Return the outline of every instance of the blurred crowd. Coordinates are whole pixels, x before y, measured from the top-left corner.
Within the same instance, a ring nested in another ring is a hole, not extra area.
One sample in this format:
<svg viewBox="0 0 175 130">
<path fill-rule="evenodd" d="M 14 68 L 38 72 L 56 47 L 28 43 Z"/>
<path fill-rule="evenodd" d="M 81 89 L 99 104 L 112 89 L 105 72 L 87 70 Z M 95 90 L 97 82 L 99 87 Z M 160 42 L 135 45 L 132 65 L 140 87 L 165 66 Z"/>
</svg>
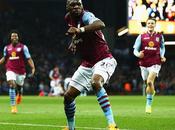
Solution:
<svg viewBox="0 0 175 130">
<path fill-rule="evenodd" d="M 19 3 L 17 2 L 10 5 L 0 8 L 0 25 L 1 29 L 0 34 L 0 45 L 1 55 L 2 57 L 3 48 L 6 44 L 6 37 L 9 31 L 15 28 L 19 30 L 22 34 L 23 43 L 27 45 L 35 63 L 36 69 L 36 73 L 34 77 L 28 77 L 26 78 L 24 86 L 24 94 L 34 94 L 36 95 L 43 91 L 45 95 L 49 95 L 51 90 L 49 74 L 54 66 L 58 66 L 63 79 L 61 83 L 64 87 L 64 79 L 71 76 L 78 66 L 79 65 L 79 61 L 77 57 L 70 54 L 67 49 L 69 40 L 65 35 L 64 20 L 64 16 L 65 12 L 59 13 L 58 9 L 65 10 L 65 6 L 61 4 L 50 3 L 33 3 L 35 4 Z M 139 68 L 137 65 L 137 59 L 132 55 L 133 48 L 126 46 L 128 41 L 127 39 L 124 43 L 120 44 L 116 40 L 116 43 L 112 50 L 114 55 L 118 62 L 117 68 L 110 82 L 106 87 L 109 93 L 116 95 L 117 94 L 142 94 L 142 81 Z M 162 67 L 159 78 L 156 81 L 156 87 L 157 93 L 162 94 L 175 94 L 175 64 L 173 58 L 169 57 L 167 61 Z M 8 87 L 5 78 L 5 71 L 4 66 L 0 66 L 0 94 L 8 94 Z M 27 67 L 27 76 L 28 76 L 29 72 Z M 52 9 L 52 12 L 47 10 Z"/>
<path fill-rule="evenodd" d="M 136 20 L 144 21 L 144 23 L 147 19 L 149 17 L 156 18 L 154 19 L 159 20 L 174 21 L 175 19 L 175 4 L 174 0 L 129 0 L 129 5 L 128 9 L 129 13 L 129 19 Z"/>
</svg>

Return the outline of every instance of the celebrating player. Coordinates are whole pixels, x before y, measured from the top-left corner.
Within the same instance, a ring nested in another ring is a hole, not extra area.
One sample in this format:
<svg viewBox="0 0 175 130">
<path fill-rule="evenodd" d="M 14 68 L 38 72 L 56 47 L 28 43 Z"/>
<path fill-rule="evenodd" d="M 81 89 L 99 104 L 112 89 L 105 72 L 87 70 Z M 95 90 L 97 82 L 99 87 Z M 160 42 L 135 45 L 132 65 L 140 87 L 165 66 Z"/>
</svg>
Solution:
<svg viewBox="0 0 175 130">
<path fill-rule="evenodd" d="M 50 92 L 50 96 L 62 96 L 64 94 L 64 90 L 62 84 L 61 86 L 62 77 L 60 73 L 59 68 L 60 67 L 56 66 L 50 71 L 49 76 L 50 80 L 51 78 L 50 84 L 51 88 Z"/>
<path fill-rule="evenodd" d="M 108 82 L 116 67 L 117 63 L 110 52 L 107 44 L 101 31 L 106 25 L 92 13 L 84 10 L 81 0 L 68 0 L 67 3 L 66 8 L 68 12 L 65 17 L 65 19 L 69 27 L 68 32 L 67 30 L 67 35 L 72 36 L 72 41 L 69 47 L 69 49 L 80 56 L 82 61 L 80 66 L 74 74 L 69 84 L 69 88 L 66 92 L 64 96 L 64 103 L 65 113 L 67 118 L 68 128 L 70 130 L 75 130 L 75 108 L 76 110 L 75 98 L 84 90 L 88 91 L 92 89 L 95 91 L 99 104 L 103 111 L 108 123 L 108 130 L 119 130 L 115 122 L 112 110 L 106 90 L 103 87 L 104 84 Z"/>
<path fill-rule="evenodd" d="M 161 63 L 166 61 L 166 59 L 164 56 L 165 53 L 164 38 L 162 34 L 155 31 L 156 21 L 156 20 L 151 18 L 147 20 L 146 24 L 147 28 L 147 32 L 139 35 L 136 40 L 134 46 L 134 55 L 139 58 L 139 63 L 141 71 L 141 75 L 143 80 L 146 85 L 146 92 L 147 96 L 146 107 L 146 113 L 150 113 L 149 114 L 152 112 L 151 107 L 153 99 L 153 97 L 155 93 L 154 86 L 154 82 L 157 75 L 158 77 L 159 72 L 161 68 Z"/>
<path fill-rule="evenodd" d="M 34 75 L 35 71 L 35 67 L 33 61 L 26 45 L 22 44 L 20 40 L 21 40 L 21 38 L 19 33 L 17 30 L 13 30 L 9 33 L 9 37 L 10 43 L 6 46 L 4 48 L 3 56 L 0 60 L 0 64 L 6 62 L 5 66 L 6 68 L 6 76 L 9 87 L 9 92 L 11 108 L 11 112 L 13 113 L 17 113 L 17 109 L 16 104 L 19 104 L 21 101 L 22 95 L 22 87 L 24 83 L 24 80 L 26 76 L 25 63 L 25 59 L 26 57 L 27 61 L 31 68 L 32 69 L 31 74 L 32 75 Z M 15 88 L 17 91 L 17 99 L 16 97 L 16 93 Z M 15 100 L 16 98 L 16 102 Z"/>
</svg>

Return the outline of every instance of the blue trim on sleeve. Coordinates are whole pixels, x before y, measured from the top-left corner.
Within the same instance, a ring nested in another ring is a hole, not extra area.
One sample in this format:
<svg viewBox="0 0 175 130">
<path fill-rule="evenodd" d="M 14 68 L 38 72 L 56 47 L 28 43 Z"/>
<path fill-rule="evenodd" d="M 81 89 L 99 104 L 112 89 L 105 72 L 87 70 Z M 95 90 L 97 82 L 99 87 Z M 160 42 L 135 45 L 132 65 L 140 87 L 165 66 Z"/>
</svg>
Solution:
<svg viewBox="0 0 175 130">
<path fill-rule="evenodd" d="M 140 34 L 137 38 L 133 47 L 135 49 L 138 51 L 140 50 L 141 44 L 141 36 Z"/>
<path fill-rule="evenodd" d="M 160 56 L 163 57 L 164 57 L 165 53 L 165 49 L 164 38 L 162 34 L 162 37 L 160 45 Z"/>
<path fill-rule="evenodd" d="M 96 16 L 95 18 L 95 15 L 93 13 L 85 11 L 82 18 L 83 23 L 86 25 L 92 24 L 93 22 L 99 20 Z"/>
<path fill-rule="evenodd" d="M 3 56 L 6 57 L 7 55 L 7 50 L 6 52 L 7 46 L 5 46 L 3 52 Z"/>
<path fill-rule="evenodd" d="M 23 49 L 25 57 L 27 59 L 31 58 L 31 56 L 29 52 L 28 48 L 25 44 Z"/>
</svg>

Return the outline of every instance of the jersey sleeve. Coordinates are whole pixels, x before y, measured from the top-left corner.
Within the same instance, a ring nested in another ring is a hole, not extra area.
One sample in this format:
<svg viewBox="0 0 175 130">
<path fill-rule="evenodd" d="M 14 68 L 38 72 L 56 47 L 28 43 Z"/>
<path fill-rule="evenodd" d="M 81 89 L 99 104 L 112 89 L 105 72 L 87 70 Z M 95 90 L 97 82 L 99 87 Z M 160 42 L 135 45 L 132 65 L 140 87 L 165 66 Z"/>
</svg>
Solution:
<svg viewBox="0 0 175 130">
<path fill-rule="evenodd" d="M 3 52 L 3 56 L 6 57 L 7 55 L 7 46 L 5 46 Z"/>
<path fill-rule="evenodd" d="M 163 57 L 164 57 L 165 53 L 165 47 L 163 34 L 161 39 L 160 46 L 160 56 Z"/>
<path fill-rule="evenodd" d="M 95 16 L 93 13 L 89 12 L 85 12 L 82 18 L 83 23 L 86 25 L 92 24 L 93 22 L 99 20 L 99 18 L 95 17 Z"/>
<path fill-rule="evenodd" d="M 29 52 L 28 48 L 25 44 L 23 49 L 25 57 L 27 59 L 31 58 L 31 56 Z"/>
<path fill-rule="evenodd" d="M 140 34 L 137 38 L 133 47 L 134 48 L 134 52 L 133 52 L 136 57 L 140 56 L 139 55 L 139 53 L 141 45 L 141 36 Z"/>
</svg>

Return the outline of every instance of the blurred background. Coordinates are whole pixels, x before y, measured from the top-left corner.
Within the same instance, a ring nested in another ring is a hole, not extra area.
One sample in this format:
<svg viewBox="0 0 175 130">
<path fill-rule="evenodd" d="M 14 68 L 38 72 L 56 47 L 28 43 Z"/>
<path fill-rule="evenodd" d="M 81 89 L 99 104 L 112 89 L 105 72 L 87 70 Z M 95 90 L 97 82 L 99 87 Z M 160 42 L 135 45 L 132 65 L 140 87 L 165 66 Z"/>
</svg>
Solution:
<svg viewBox="0 0 175 130">
<path fill-rule="evenodd" d="M 24 94 L 29 95 L 38 95 L 42 89 L 46 96 L 50 91 L 50 85 L 49 72 L 56 66 L 58 66 L 63 80 L 68 77 L 70 77 L 77 68 L 79 64 L 79 61 L 77 57 L 73 57 L 67 50 L 68 44 L 68 40 L 65 35 L 66 29 L 64 20 L 66 0 L 0 0 L 0 55 L 2 56 L 4 47 L 7 43 L 7 35 L 11 29 L 18 29 L 22 35 L 23 43 L 27 45 L 35 63 L 36 69 L 35 77 L 31 78 L 26 78 L 24 86 Z M 113 54 L 118 62 L 118 66 L 107 87 L 106 88 L 109 94 L 114 95 L 142 95 L 142 81 L 139 68 L 137 63 L 137 59 L 133 54 L 133 45 L 137 36 L 144 28 L 145 20 L 149 17 L 155 17 L 158 21 L 158 25 L 156 29 L 164 33 L 165 41 L 173 43 L 175 42 L 175 4 L 174 0 L 99 0 L 83 0 L 84 8 L 92 12 L 106 24 L 106 27 L 103 31 Z M 166 45 L 166 52 L 165 57 L 167 58 L 167 62 L 163 64 L 159 76 L 156 80 L 155 85 L 157 94 L 164 95 L 175 95 L 175 45 Z M 8 94 L 8 87 L 6 81 L 4 65 L 0 65 L 0 95 Z M 30 73 L 30 68 L 27 66 L 27 72 Z"/>
</svg>

